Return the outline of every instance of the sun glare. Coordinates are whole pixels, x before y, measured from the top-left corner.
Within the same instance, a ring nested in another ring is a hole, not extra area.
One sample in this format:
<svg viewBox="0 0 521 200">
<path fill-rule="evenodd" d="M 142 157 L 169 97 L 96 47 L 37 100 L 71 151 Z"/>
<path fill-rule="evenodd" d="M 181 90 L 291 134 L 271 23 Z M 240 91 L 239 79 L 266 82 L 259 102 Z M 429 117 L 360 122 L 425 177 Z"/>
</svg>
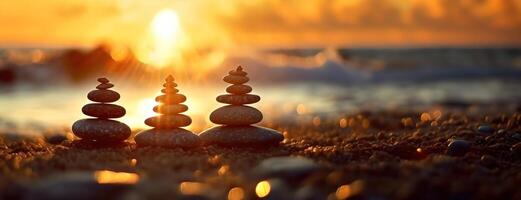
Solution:
<svg viewBox="0 0 521 200">
<path fill-rule="evenodd" d="M 151 25 L 152 32 L 155 38 L 161 42 L 172 42 L 180 33 L 180 26 L 179 19 L 175 11 L 171 10 L 164 10 L 157 13 L 154 18 Z"/>
<path fill-rule="evenodd" d="M 180 62 L 182 50 L 185 42 L 185 40 L 181 26 L 180 20 L 176 12 L 170 9 L 166 9 L 158 12 L 153 19 L 150 25 L 149 33 L 147 38 L 145 38 L 143 44 L 141 45 L 137 54 L 138 59 L 143 62 L 159 68 L 173 65 Z"/>
</svg>

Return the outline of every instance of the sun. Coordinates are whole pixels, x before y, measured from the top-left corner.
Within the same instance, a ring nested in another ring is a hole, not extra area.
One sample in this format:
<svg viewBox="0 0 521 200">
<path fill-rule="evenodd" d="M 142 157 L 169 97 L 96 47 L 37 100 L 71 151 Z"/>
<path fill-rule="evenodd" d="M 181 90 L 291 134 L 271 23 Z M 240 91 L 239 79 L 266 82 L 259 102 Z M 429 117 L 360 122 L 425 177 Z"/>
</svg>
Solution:
<svg viewBox="0 0 521 200">
<path fill-rule="evenodd" d="M 181 30 L 180 25 L 179 18 L 175 11 L 171 10 L 162 10 L 156 14 L 152 22 L 151 27 L 152 32 L 155 38 L 159 42 L 172 42 L 179 37 Z"/>
<path fill-rule="evenodd" d="M 156 13 L 150 24 L 149 33 L 140 46 L 137 52 L 137 56 L 140 61 L 155 67 L 161 68 L 178 64 L 181 60 L 181 55 L 186 42 L 186 40 L 182 30 L 179 17 L 175 11 L 171 9 L 165 9 Z"/>
</svg>

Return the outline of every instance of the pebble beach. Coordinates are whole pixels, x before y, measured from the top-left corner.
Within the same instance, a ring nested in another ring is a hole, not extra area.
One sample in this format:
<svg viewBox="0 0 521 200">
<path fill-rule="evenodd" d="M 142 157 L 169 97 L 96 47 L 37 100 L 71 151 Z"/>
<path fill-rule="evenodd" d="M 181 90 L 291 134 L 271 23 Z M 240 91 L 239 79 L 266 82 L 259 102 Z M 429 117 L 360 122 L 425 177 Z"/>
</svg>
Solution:
<svg viewBox="0 0 521 200">
<path fill-rule="evenodd" d="M 102 147 L 75 143 L 69 133 L 35 137 L 25 137 L 20 135 L 2 134 L 0 142 L 1 169 L 0 192 L 2 199 L 66 199 L 72 197 L 83 199 L 107 198 L 114 199 L 355 199 L 520 199 L 521 195 L 517 187 L 521 182 L 520 166 L 521 144 L 521 112 L 519 108 L 512 110 L 499 110 L 500 104 L 478 107 L 483 115 L 475 114 L 467 108 L 441 107 L 442 114 L 428 110 L 422 111 L 389 110 L 383 111 L 368 111 L 348 114 L 339 119 L 324 118 L 306 123 L 274 123 L 270 128 L 283 132 L 284 140 L 279 146 L 263 148 L 253 147 L 224 147 L 211 145 L 189 150 L 178 148 L 137 147 L 131 138 L 123 145 Z"/>
</svg>

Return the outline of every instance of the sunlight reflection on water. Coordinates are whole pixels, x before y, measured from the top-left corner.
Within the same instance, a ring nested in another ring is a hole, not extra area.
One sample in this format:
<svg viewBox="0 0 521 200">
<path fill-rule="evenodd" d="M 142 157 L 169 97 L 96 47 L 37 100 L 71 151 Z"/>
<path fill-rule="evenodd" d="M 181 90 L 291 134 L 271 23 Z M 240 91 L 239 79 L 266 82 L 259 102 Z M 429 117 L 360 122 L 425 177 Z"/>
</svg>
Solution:
<svg viewBox="0 0 521 200">
<path fill-rule="evenodd" d="M 417 85 L 373 84 L 354 86 L 335 86 L 311 83 L 275 86 L 262 86 L 254 87 L 253 93 L 262 96 L 261 102 L 251 105 L 260 109 L 264 115 L 263 123 L 269 123 L 281 117 L 291 120 L 303 115 L 315 116 L 321 114 L 353 111 L 359 109 L 371 109 L 390 108 L 398 106 L 428 105 L 445 100 L 484 101 L 513 100 L 521 99 L 521 94 L 516 92 L 515 88 L 519 88 L 520 83 L 507 83 L 495 81 L 479 81 L 474 82 L 459 82 L 455 83 L 447 82 Z M 10 120 L 19 123 L 42 123 L 46 125 L 69 126 L 76 120 L 87 117 L 81 113 L 81 107 L 90 102 L 85 96 L 95 86 L 89 85 L 78 87 L 69 87 L 61 86 L 41 89 L 19 88 L 10 92 L 4 92 L 0 97 L 0 118 Z M 143 123 L 145 119 L 156 114 L 151 109 L 157 104 L 154 100 L 159 93 L 160 88 L 137 87 L 129 83 L 123 83 L 113 88 L 121 94 L 121 99 L 114 103 L 126 107 L 127 114 L 119 120 L 128 124 L 135 129 L 149 128 Z M 224 105 L 215 101 L 216 96 L 224 93 L 225 85 L 214 86 L 186 85 L 180 84 L 179 88 L 181 93 L 187 96 L 185 104 L 189 106 L 188 111 L 184 113 L 192 118 L 193 122 L 187 129 L 198 131 L 213 125 L 208 119 L 211 112 L 215 109 Z M 339 122 L 341 126 L 347 122 Z M 318 118 L 314 121 L 318 124 Z"/>
<path fill-rule="evenodd" d="M 96 180 L 99 184 L 112 184 L 116 183 L 121 184 L 134 184 L 138 182 L 139 180 L 139 175 L 135 173 L 120 172 L 116 172 L 108 170 L 99 170 L 94 173 Z"/>
</svg>

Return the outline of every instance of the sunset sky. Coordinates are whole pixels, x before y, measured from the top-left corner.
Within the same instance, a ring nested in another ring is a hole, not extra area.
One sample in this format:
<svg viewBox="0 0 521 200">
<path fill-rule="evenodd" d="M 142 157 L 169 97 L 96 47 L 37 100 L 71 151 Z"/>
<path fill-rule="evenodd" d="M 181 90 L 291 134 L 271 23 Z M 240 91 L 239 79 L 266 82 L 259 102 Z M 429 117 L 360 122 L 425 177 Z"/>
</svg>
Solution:
<svg viewBox="0 0 521 200">
<path fill-rule="evenodd" d="M 189 44 L 201 47 L 232 46 L 279 47 L 332 46 L 391 46 L 432 45 L 510 45 L 521 44 L 521 1 L 511 0 L 315 0 L 250 0 L 246 1 L 232 0 L 196 0 L 192 1 L 140 0 L 85 0 L 81 1 L 55 0 L 36 1 L 30 0 L 0 0 L 0 46 L 92 46 L 102 42 L 106 42 L 131 46 L 137 46 L 151 34 L 154 19 L 161 11 L 170 10 L 174 12 L 178 21 L 178 29 Z"/>
</svg>

